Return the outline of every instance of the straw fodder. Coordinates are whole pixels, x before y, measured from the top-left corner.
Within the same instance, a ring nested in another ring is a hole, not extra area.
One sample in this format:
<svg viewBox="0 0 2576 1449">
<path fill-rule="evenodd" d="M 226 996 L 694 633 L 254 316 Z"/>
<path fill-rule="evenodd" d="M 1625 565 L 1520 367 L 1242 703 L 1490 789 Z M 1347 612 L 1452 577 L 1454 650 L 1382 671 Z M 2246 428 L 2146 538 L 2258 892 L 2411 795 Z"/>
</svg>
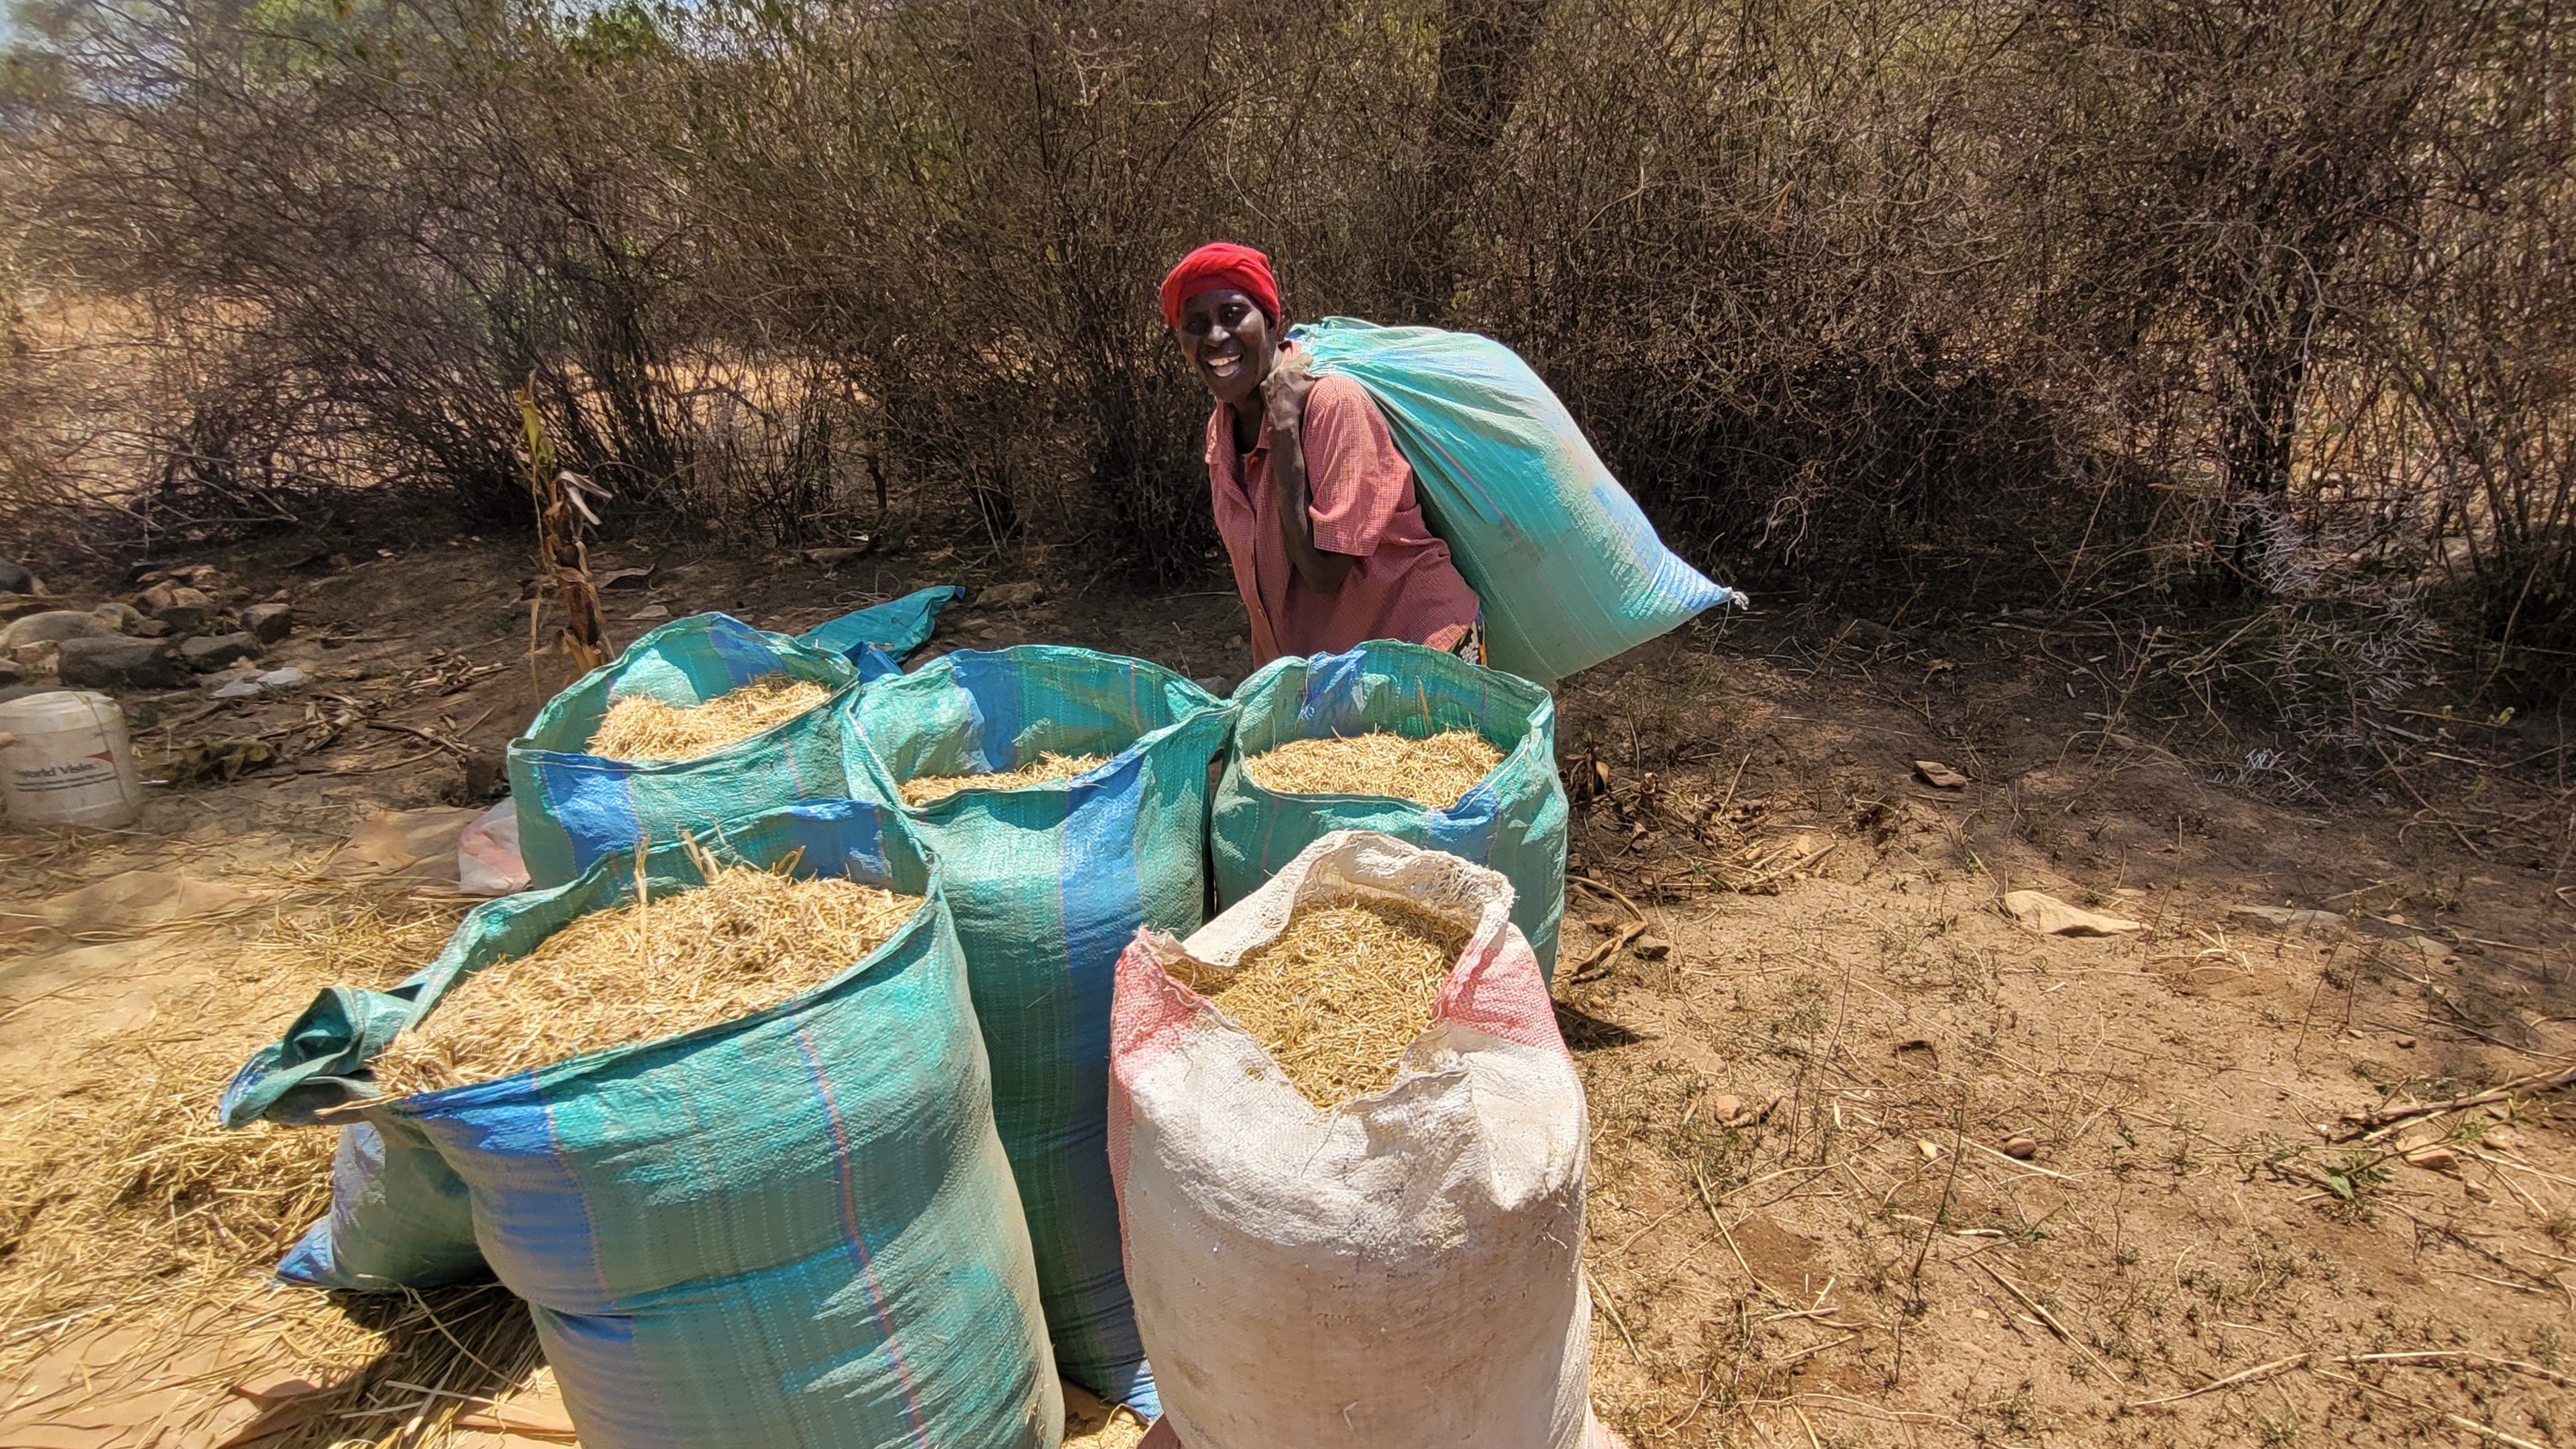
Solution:
<svg viewBox="0 0 2576 1449">
<path fill-rule="evenodd" d="M 1066 1414 L 1064 1449 L 1134 1449 L 1142 1443 L 1148 1427 L 1131 1409 L 1106 1403 L 1069 1381 L 1063 1386 Z"/>
<path fill-rule="evenodd" d="M 343 897 L 285 915 L 247 949 L 228 931 L 185 934 L 155 948 L 156 970 L 207 972 L 205 987 L 164 1002 L 157 1020 L 122 1036 L 117 1050 L 83 1057 L 78 1071 L 0 1098 L 0 1346 L 0 1420 L 15 1424 L 70 1409 L 137 1416 L 136 1443 L 152 1425 L 191 1443 L 244 1412 L 226 1385 L 302 1378 L 323 1388 L 265 1449 L 441 1443 L 440 1429 L 466 1402 L 399 1389 L 398 1383 L 440 1387 L 452 1394 L 507 1392 L 539 1361 L 524 1305 L 494 1285 L 399 1297 L 327 1295 L 276 1287 L 266 1273 L 327 1205 L 336 1131 L 259 1126 L 232 1132 L 215 1121 L 215 1100 L 249 1048 L 274 1035 L 324 984 L 392 985 L 437 951 L 459 908 L 411 906 L 400 915 Z"/>
<path fill-rule="evenodd" d="M 1106 763 L 1106 757 L 1094 755 L 1067 755 L 1043 751 L 1037 761 L 1010 771 L 993 773 L 918 777 L 903 783 L 899 789 L 906 804 L 919 807 L 967 790 L 1007 791 L 1072 779 Z"/>
<path fill-rule="evenodd" d="M 780 872 L 736 865 L 712 868 L 703 887 L 586 915 L 553 934 L 528 955 L 482 969 L 453 988 L 420 1025 L 399 1037 L 373 1064 L 380 1088 L 401 1095 L 487 1080 L 609 1047 L 652 1040 L 745 1016 L 820 984 L 884 944 L 923 901 L 840 878 L 796 879 Z"/>
<path fill-rule="evenodd" d="M 1244 772 L 1263 788 L 1278 794 L 1389 796 L 1437 809 L 1450 809 L 1504 760 L 1503 752 L 1474 731 L 1450 730 L 1417 741 L 1388 731 L 1293 740 L 1244 760 Z"/>
<path fill-rule="evenodd" d="M 1394 1084 L 1403 1050 L 1431 1024 L 1435 999 L 1469 937 L 1464 928 L 1420 910 L 1377 898 L 1310 905 L 1297 912 L 1277 939 L 1245 955 L 1234 972 L 1185 962 L 1173 974 L 1214 1003 L 1261 1044 L 1303 1096 L 1325 1111 Z"/>
<path fill-rule="evenodd" d="M 605 758 L 640 761 L 675 761 L 692 759 L 767 730 L 818 707 L 830 698 L 830 691 L 820 684 L 780 673 L 762 677 L 694 707 L 679 707 L 649 696 L 632 695 L 614 699 L 588 743 L 589 753 Z"/>
</svg>

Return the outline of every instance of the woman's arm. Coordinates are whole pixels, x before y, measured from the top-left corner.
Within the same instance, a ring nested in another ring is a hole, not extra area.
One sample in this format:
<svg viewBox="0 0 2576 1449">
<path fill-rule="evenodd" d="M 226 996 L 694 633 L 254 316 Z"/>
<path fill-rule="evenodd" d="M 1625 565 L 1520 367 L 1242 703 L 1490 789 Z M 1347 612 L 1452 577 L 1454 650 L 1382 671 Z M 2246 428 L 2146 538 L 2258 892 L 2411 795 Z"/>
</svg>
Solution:
<svg viewBox="0 0 2576 1449">
<path fill-rule="evenodd" d="M 1270 466 L 1285 550 L 1299 583 L 1318 593 L 1338 592 L 1357 562 L 1352 556 L 1319 550 L 1313 540 L 1309 482 L 1302 436 L 1305 401 L 1315 382 L 1299 352 L 1282 357 L 1263 383 Z"/>
</svg>

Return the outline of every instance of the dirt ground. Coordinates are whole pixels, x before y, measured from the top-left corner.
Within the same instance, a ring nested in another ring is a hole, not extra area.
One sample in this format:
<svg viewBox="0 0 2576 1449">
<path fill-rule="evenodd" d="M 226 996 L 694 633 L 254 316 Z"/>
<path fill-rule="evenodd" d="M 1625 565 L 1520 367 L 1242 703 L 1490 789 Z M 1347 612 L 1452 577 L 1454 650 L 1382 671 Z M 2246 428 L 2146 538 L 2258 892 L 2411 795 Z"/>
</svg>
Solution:
<svg viewBox="0 0 2576 1449">
<path fill-rule="evenodd" d="M 2528 734 L 2425 721 L 2430 746 L 2368 781 L 2312 785 L 2206 720 L 2140 706 L 2073 623 L 2016 616 L 1930 632 L 1760 615 L 1703 623 L 1562 686 L 1558 742 L 1576 799 L 1562 1019 L 1591 1091 L 1595 1402 L 1634 1445 L 2575 1444 L 2576 1144 L 2561 1094 L 2525 1090 L 2385 1125 L 2360 1114 L 2436 1102 L 2576 1066 L 2576 932 L 2567 783 L 2532 773 Z M 325 1132 L 222 1133 L 210 1120 L 224 1078 L 328 983 L 389 984 L 425 960 L 461 912 L 439 851 L 479 807 L 501 748 L 569 672 L 554 656 L 530 670 L 523 551 L 460 537 L 354 560 L 287 547 L 206 557 L 258 596 L 285 588 L 300 628 L 269 655 L 315 676 L 304 690 L 218 708 L 197 691 L 138 701 L 147 776 L 251 740 L 274 755 L 239 776 L 159 789 L 131 831 L 0 836 L 0 1445 L 271 1443 L 525 1443 L 555 1435 L 510 1304 L 492 1288 L 374 1303 L 268 1288 L 261 1275 L 325 1201 Z M 994 565 L 932 550 L 842 564 L 634 548 L 604 562 L 653 570 L 607 598 L 619 640 L 703 608 L 789 631 L 930 582 L 999 582 Z M 1139 598 L 1034 555 L 1013 568 L 1050 585 L 1036 605 L 952 610 L 930 649 L 1061 641 L 1140 655 L 1202 677 L 1243 671 L 1242 623 L 1230 593 Z M 2025 890 L 2136 925 L 2114 936 L 2039 935 L 2007 916 L 2002 898 Z M 520 1435 L 451 1427 L 458 1395 L 516 1396 Z"/>
</svg>

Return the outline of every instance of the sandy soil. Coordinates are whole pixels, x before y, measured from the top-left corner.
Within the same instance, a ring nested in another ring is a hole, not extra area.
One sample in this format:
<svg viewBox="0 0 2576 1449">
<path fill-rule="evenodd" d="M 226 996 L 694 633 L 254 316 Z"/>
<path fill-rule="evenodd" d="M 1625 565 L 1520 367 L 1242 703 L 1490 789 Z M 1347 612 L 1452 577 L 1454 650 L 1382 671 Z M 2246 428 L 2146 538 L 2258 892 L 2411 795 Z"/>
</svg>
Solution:
<svg viewBox="0 0 2576 1449">
<path fill-rule="evenodd" d="M 1592 1092 L 1596 1402 L 1634 1445 L 2576 1443 L 2576 1367 L 2561 1352 L 2576 1296 L 2576 1147 L 2560 1097 L 2524 1092 L 2372 1132 L 2344 1114 L 2438 1100 L 2576 1065 L 2576 957 L 2565 784 L 2491 768 L 2529 743 L 2462 725 L 2398 774 L 2322 787 L 2256 767 L 2218 720 L 2161 717 L 2089 667 L 2080 628 L 2019 617 L 1931 635 L 1761 619 L 1701 625 L 1564 686 L 1558 738 L 1578 798 L 1562 1018 Z M 208 1120 L 224 1076 L 329 982 L 397 980 L 436 946 L 461 909 L 435 877 L 438 843 L 471 816 L 502 746 L 569 672 L 551 656 L 531 675 L 521 555 L 464 538 L 353 561 L 290 548 L 211 558 L 257 594 L 287 588 L 302 627 L 270 656 L 316 676 L 291 696 L 217 708 L 190 691 L 147 702 L 146 773 L 194 745 L 258 740 L 279 757 L 237 778 L 162 789 L 132 831 L 0 839 L 0 1298 L 0 1444 L 219 1443 L 268 1411 L 242 1394 L 302 1373 L 334 1391 L 269 1444 L 532 1442 L 435 1430 L 437 1393 L 509 1394 L 526 1362 L 421 1364 L 511 1316 L 492 1292 L 388 1308 L 265 1289 L 258 1274 L 318 1210 L 324 1133 L 220 1135 Z M 701 608 L 791 630 L 932 581 L 993 582 L 992 566 L 929 552 L 843 564 L 628 549 L 650 580 L 608 596 L 620 639 Z M 1034 557 L 1050 596 L 1028 607 L 953 610 L 931 649 L 1049 640 L 1136 653 L 1203 677 L 1242 672 L 1241 622 L 1228 594 L 1138 599 Z M 2115 937 L 2037 936 L 2005 915 L 2002 896 L 2026 889 L 2138 924 Z M 1946 764 L 1964 784 L 1927 784 L 1914 761 Z"/>
</svg>

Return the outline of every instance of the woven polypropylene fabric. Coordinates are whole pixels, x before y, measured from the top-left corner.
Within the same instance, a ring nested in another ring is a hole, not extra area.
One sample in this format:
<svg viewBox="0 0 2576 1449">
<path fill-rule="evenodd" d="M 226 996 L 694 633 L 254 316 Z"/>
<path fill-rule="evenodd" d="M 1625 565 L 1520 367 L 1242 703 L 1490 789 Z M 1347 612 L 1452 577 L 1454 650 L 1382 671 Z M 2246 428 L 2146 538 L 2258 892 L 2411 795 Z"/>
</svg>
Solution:
<svg viewBox="0 0 2576 1449">
<path fill-rule="evenodd" d="M 1061 1441 L 1062 1412 L 1024 1220 L 991 1114 L 989 1072 L 941 879 L 898 818 L 872 804 L 809 802 L 728 826 L 708 842 L 720 857 L 837 875 L 927 897 L 888 943 L 821 986 L 757 1014 L 650 1043 L 614 1048 L 489 1082 L 378 1103 L 367 1113 L 381 1140 L 427 1156 L 461 1188 L 479 1255 L 530 1307 L 583 1443 L 597 1448 L 960 1445 L 1047 1449 Z M 522 953 L 578 916 L 632 899 L 632 859 L 615 856 L 568 885 L 477 907 L 438 960 L 398 991 L 323 1002 L 245 1068 L 226 1098 L 227 1119 L 295 1116 L 318 1098 L 363 1092 L 367 1030 L 335 1042 L 321 1024 L 421 1017 L 472 971 Z M 374 1210 L 364 1182 L 289 1259 L 310 1268 L 431 1252 L 453 1244 L 386 1244 L 421 1223 Z M 703 883 L 677 842 L 648 853 L 644 876 L 655 895 Z"/>
<path fill-rule="evenodd" d="M 1314 841 L 1335 830 L 1373 830 L 1488 866 L 1502 873 L 1517 894 L 1512 918 L 1530 942 L 1546 974 L 1554 969 L 1564 899 L 1567 805 L 1555 763 L 1553 702 L 1546 691 L 1522 679 L 1476 666 L 1444 651 L 1379 640 L 1340 654 L 1276 660 L 1236 690 L 1233 741 L 1215 802 L 1212 827 L 1218 900 L 1228 906 L 1250 895 Z M 1276 794 L 1249 778 L 1242 761 L 1292 740 L 1387 730 L 1417 739 L 1452 729 L 1476 731 L 1505 753 L 1504 762 L 1451 808 L 1435 809 L 1392 797 Z"/>
<path fill-rule="evenodd" d="M 1405 1449 L 1577 1449 L 1588 1441 L 1589 1302 L 1582 1267 L 1587 1127 L 1584 1093 L 1528 944 L 1508 920 L 1509 887 L 1494 872 L 1378 834 L 1336 833 L 1318 840 L 1266 886 L 1182 943 L 1142 932 L 1121 961 L 1114 1016 L 1112 1144 L 1138 1317 L 1169 1421 L 1190 1449 L 1339 1444 Z M 1255 1039 L 1166 970 L 1186 955 L 1204 972 L 1234 969 L 1249 951 L 1276 938 L 1300 909 L 1359 896 L 1400 898 L 1463 929 L 1468 939 L 1394 1085 L 1328 1111 L 1309 1103 Z"/>
<path fill-rule="evenodd" d="M 1009 770 L 1045 751 L 1105 756 L 1107 763 L 1068 782 L 1013 791 L 968 790 L 903 813 L 942 862 L 994 1070 L 996 1115 L 1028 1216 L 1057 1364 L 1067 1377 L 1106 1398 L 1151 1409 L 1155 1401 L 1132 1319 L 1104 1142 L 1110 1004 L 1118 955 L 1140 925 L 1187 931 L 1203 917 L 1207 770 L 1226 737 L 1231 711 L 1186 679 L 1154 664 L 1077 649 L 1026 645 L 1001 652 L 962 651 L 862 692 L 852 707 L 853 780 L 891 803 L 907 779 Z"/>
<path fill-rule="evenodd" d="M 719 820 L 804 800 L 846 796 L 838 702 L 859 687 L 860 669 L 841 653 L 754 628 L 725 614 L 711 613 L 676 620 L 637 639 L 617 660 L 590 672 L 546 704 L 507 752 L 507 768 L 519 823 L 521 853 L 534 887 L 561 886 L 611 853 L 677 840 L 683 831 L 704 832 Z M 653 762 L 606 759 L 588 752 L 588 743 L 614 699 L 640 694 L 682 707 L 698 705 L 765 676 L 782 673 L 835 691 L 833 702 L 693 760 Z"/>
<path fill-rule="evenodd" d="M 1487 337 L 1420 327 L 1387 328 L 1336 316 L 1291 330 L 1317 374 L 1350 376 L 1378 403 L 1399 448 L 1413 468 L 1428 520 L 1483 603 L 1489 663 L 1547 685 L 1634 647 L 1733 597 L 1671 552 L 1597 455 L 1559 399 L 1516 353 Z"/>
</svg>

